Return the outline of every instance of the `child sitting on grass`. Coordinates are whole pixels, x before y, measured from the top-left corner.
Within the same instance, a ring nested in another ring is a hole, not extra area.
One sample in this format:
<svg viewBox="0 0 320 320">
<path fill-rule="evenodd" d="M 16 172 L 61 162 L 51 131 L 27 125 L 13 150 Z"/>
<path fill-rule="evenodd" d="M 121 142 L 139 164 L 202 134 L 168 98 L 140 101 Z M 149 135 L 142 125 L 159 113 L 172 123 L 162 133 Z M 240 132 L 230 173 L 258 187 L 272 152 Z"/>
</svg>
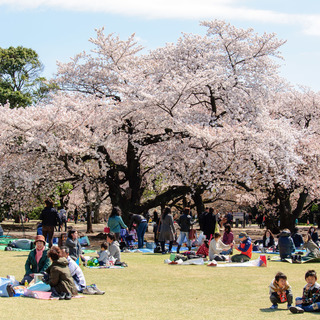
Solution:
<svg viewBox="0 0 320 320">
<path fill-rule="evenodd" d="M 306 272 L 305 277 L 307 284 L 303 289 L 303 293 L 302 298 L 298 297 L 296 299 L 296 306 L 292 306 L 289 310 L 293 313 L 303 313 L 304 311 L 309 312 L 319 312 L 320 310 L 320 285 L 316 282 L 317 280 L 317 275 L 315 270 L 310 270 Z"/>
<path fill-rule="evenodd" d="M 283 303 L 287 302 L 288 304 L 288 310 L 291 306 L 293 301 L 293 296 L 291 291 L 291 287 L 288 282 L 287 280 L 287 276 L 283 273 L 282 272 L 278 272 L 275 276 L 275 277 L 272 281 L 269 287 L 270 293 L 270 298 L 272 305 L 269 309 L 278 309 L 278 303 Z"/>
<path fill-rule="evenodd" d="M 107 264 L 108 258 L 108 251 L 107 253 L 108 246 L 107 242 L 103 242 L 101 245 L 101 249 L 98 253 L 98 262 L 100 266 L 105 266 Z"/>
</svg>

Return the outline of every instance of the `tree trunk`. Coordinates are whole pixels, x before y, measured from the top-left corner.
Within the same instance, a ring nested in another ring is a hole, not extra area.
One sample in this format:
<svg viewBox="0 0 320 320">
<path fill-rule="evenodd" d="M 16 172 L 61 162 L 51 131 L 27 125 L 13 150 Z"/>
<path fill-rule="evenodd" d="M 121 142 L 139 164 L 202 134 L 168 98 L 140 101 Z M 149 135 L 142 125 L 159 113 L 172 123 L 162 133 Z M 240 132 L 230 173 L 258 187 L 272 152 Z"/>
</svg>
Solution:
<svg viewBox="0 0 320 320">
<path fill-rule="evenodd" d="M 92 212 L 91 204 L 89 200 L 89 195 L 87 190 L 84 184 L 83 187 L 82 186 L 84 196 L 86 212 L 87 224 L 87 229 L 86 233 L 93 233 L 92 222 L 91 212 Z"/>
<path fill-rule="evenodd" d="M 205 208 L 202 197 L 203 191 L 197 189 L 193 195 L 192 193 L 192 198 L 194 202 L 197 212 L 198 217 L 204 212 Z"/>
</svg>

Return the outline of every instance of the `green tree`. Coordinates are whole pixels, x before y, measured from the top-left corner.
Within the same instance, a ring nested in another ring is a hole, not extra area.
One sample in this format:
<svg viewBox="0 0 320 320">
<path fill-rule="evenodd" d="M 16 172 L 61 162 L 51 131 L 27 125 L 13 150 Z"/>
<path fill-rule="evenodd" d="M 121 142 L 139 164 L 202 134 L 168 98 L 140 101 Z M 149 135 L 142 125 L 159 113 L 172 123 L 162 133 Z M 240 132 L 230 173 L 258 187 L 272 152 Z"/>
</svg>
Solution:
<svg viewBox="0 0 320 320">
<path fill-rule="evenodd" d="M 38 54 L 34 50 L 20 46 L 16 47 L 10 47 L 7 49 L 0 48 L 0 103 L 3 104 L 9 102 L 11 107 L 25 107 L 44 98 L 50 90 L 52 90 L 57 87 L 53 83 L 48 83 L 44 77 L 40 77 L 43 67 L 42 63 L 39 60 Z"/>
</svg>

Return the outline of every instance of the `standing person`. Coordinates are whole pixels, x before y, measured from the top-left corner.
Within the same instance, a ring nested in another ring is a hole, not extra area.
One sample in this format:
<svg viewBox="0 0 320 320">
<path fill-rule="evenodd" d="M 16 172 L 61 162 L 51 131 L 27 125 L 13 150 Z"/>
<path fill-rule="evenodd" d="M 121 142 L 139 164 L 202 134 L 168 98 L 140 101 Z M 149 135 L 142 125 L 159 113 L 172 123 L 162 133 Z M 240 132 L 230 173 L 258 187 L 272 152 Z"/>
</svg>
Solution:
<svg viewBox="0 0 320 320">
<path fill-rule="evenodd" d="M 58 216 L 59 214 L 59 228 L 58 230 L 59 232 L 62 231 L 62 227 L 64 224 L 65 230 L 66 233 L 67 229 L 67 213 L 65 209 L 63 208 L 62 207 L 59 211 Z"/>
<path fill-rule="evenodd" d="M 198 218 L 199 226 L 201 231 L 204 231 L 204 222 L 206 214 L 210 213 L 209 212 L 209 208 L 207 207 L 206 207 L 204 212 L 200 213 Z"/>
<path fill-rule="evenodd" d="M 79 212 L 78 210 L 78 206 L 76 206 L 74 212 L 74 223 L 77 224 L 78 220 Z"/>
<path fill-rule="evenodd" d="M 147 221 L 144 216 L 137 214 L 132 214 L 132 213 L 129 215 L 130 219 L 130 225 L 129 229 L 131 230 L 131 228 L 135 225 L 136 231 L 137 229 L 138 245 L 138 249 L 141 248 L 143 248 L 144 242 L 144 235 L 147 230 L 148 225 Z"/>
<path fill-rule="evenodd" d="M 291 309 L 293 300 L 293 295 L 291 290 L 291 286 L 289 284 L 287 280 L 287 276 L 281 272 L 278 272 L 275 276 L 275 277 L 272 281 L 269 287 L 270 299 L 272 305 L 269 309 L 278 309 L 278 304 L 287 302 L 287 309 Z"/>
<path fill-rule="evenodd" d="M 250 260 L 252 256 L 252 244 L 251 239 L 247 234 L 246 232 L 242 232 L 239 234 L 240 244 L 236 249 L 242 253 L 234 255 L 231 257 L 232 262 L 245 262 Z"/>
<path fill-rule="evenodd" d="M 51 248 L 53 244 L 54 227 L 58 225 L 60 220 L 59 217 L 57 210 L 53 207 L 54 204 L 52 199 L 49 198 L 45 200 L 45 207 L 42 212 L 40 216 L 40 220 L 42 220 L 42 232 L 45 239 L 48 237 L 49 248 Z"/>
<path fill-rule="evenodd" d="M 204 223 L 203 228 L 204 235 L 206 236 L 206 239 L 210 240 L 210 238 L 214 235 L 215 231 L 216 223 L 217 223 L 216 216 L 214 213 L 214 209 L 213 208 L 209 208 L 209 212 L 205 215 L 203 223 Z"/>
<path fill-rule="evenodd" d="M 296 300 L 296 306 L 294 306 L 290 307 L 290 312 L 295 313 L 303 313 L 304 311 L 309 312 L 319 312 L 320 308 L 320 286 L 317 282 L 317 275 L 315 270 L 308 270 L 305 275 L 305 280 L 307 284 L 303 289 L 303 293 L 302 297 L 297 297 Z"/>
<path fill-rule="evenodd" d="M 177 253 L 179 253 L 181 247 L 183 242 L 185 242 L 186 240 L 189 251 L 191 250 L 191 240 L 189 239 L 189 235 L 190 229 L 193 223 L 192 218 L 190 214 L 190 208 L 185 208 L 183 214 L 179 217 L 178 224 L 180 227 L 180 233 L 179 237 L 177 241 L 178 242 Z"/>
<path fill-rule="evenodd" d="M 20 283 L 23 284 L 27 281 L 29 284 L 34 278 L 34 274 L 37 273 L 44 273 L 49 266 L 50 265 L 50 261 L 47 255 L 47 250 L 45 248 L 46 243 L 45 238 L 43 235 L 37 235 L 35 238 L 35 249 L 31 250 L 28 256 L 27 260 L 25 264 L 25 270 L 26 272 L 23 279 L 22 279 Z"/>
<path fill-rule="evenodd" d="M 156 246 L 158 246 L 159 240 L 158 242 L 158 237 L 160 230 L 160 219 L 157 211 L 155 210 L 153 213 L 153 225 L 154 241 Z"/>
<path fill-rule="evenodd" d="M 121 216 L 121 209 L 118 207 L 113 207 L 112 211 L 108 220 L 108 227 L 110 228 L 110 232 L 114 233 L 115 236 L 117 241 L 119 241 L 121 228 L 126 229 L 128 232 L 128 228 L 127 226 L 123 221 L 122 217 Z"/>
<path fill-rule="evenodd" d="M 162 216 L 161 217 L 161 229 L 159 237 L 159 240 L 161 244 L 162 253 L 164 254 L 166 253 L 165 246 L 165 242 L 169 240 L 169 253 L 171 253 L 173 242 L 175 239 L 175 230 L 173 217 L 171 213 L 171 209 L 168 207 L 166 207 L 163 212 Z"/>
<path fill-rule="evenodd" d="M 78 231 L 74 229 L 70 229 L 68 232 L 68 236 L 65 245 L 69 250 L 69 254 L 71 258 L 79 264 L 79 257 L 83 258 L 82 257 L 82 250 L 81 245 L 78 239 Z"/>
<path fill-rule="evenodd" d="M 278 245 L 280 257 L 283 260 L 287 258 L 290 258 L 292 253 L 295 251 L 295 247 L 292 237 L 291 239 L 291 234 L 289 229 L 285 228 L 287 229 L 283 229 L 279 236 Z"/>
</svg>

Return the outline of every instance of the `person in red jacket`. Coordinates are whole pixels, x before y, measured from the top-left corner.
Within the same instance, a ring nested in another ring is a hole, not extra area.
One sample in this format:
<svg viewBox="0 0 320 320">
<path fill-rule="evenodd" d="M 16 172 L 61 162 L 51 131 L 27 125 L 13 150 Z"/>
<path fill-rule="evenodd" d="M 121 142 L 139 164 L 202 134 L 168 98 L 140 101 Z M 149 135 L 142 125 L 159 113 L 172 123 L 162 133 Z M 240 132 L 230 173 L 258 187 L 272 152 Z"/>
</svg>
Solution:
<svg viewBox="0 0 320 320">
<path fill-rule="evenodd" d="M 234 255 L 233 255 L 231 259 L 232 262 L 245 262 L 250 260 L 252 256 L 252 244 L 251 239 L 247 234 L 246 232 L 242 232 L 239 234 L 240 244 L 236 249 L 242 253 Z"/>
</svg>

